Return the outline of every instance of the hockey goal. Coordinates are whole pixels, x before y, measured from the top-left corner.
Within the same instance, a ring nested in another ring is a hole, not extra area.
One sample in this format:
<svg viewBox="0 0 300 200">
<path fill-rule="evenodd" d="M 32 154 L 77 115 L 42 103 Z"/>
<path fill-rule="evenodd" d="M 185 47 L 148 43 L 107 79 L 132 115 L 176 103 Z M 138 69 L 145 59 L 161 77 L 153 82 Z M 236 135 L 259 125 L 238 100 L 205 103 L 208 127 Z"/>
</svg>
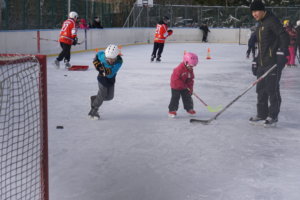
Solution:
<svg viewBox="0 0 300 200">
<path fill-rule="evenodd" d="M 48 148 L 47 131 L 48 127 L 47 122 L 47 101 L 46 66 L 46 56 L 40 55 L 27 55 L 5 54 L 0 54 L 0 200 L 14 200 L 18 199 L 27 200 L 49 200 L 48 185 Z"/>
</svg>

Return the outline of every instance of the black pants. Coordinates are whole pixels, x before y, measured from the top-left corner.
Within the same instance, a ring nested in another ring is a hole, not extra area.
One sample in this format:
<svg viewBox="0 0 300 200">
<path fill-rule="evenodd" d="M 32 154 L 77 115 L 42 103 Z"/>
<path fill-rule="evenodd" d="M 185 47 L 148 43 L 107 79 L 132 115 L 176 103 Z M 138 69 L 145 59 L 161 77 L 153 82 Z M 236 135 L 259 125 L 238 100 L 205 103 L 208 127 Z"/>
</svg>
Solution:
<svg viewBox="0 0 300 200">
<path fill-rule="evenodd" d="M 281 71 L 282 70 L 277 67 L 272 71 L 263 79 L 259 82 L 258 83 L 256 88 L 257 96 L 257 116 L 264 119 L 268 117 L 268 116 L 274 119 L 277 119 L 280 111 L 281 100 L 280 89 L 280 84 L 279 84 L 281 76 Z M 258 68 L 257 75 L 257 77 L 259 77 L 265 73 L 269 68 Z"/>
<path fill-rule="evenodd" d="M 178 109 L 180 97 L 182 97 L 182 101 L 184 106 L 184 109 L 187 111 L 193 109 L 193 101 L 191 95 L 187 89 L 181 90 L 179 90 L 171 89 L 171 100 L 169 106 L 169 111 L 177 111 Z"/>
<path fill-rule="evenodd" d="M 246 52 L 248 58 L 250 54 L 251 51 L 252 53 L 253 58 L 255 58 L 255 52 L 256 48 L 255 50 L 255 44 L 254 46 L 250 45 L 248 45 L 247 54 Z"/>
<path fill-rule="evenodd" d="M 154 42 L 153 52 L 152 53 L 152 57 L 154 58 L 158 57 L 156 58 L 160 58 L 164 48 L 164 43 L 158 43 Z"/>
<path fill-rule="evenodd" d="M 60 42 L 60 47 L 61 45 L 62 50 L 61 52 L 57 58 L 58 61 L 62 61 L 64 59 L 65 62 L 69 62 L 70 61 L 70 57 L 71 45 L 70 45 Z"/>
<path fill-rule="evenodd" d="M 203 42 L 207 42 L 207 40 L 208 32 L 203 31 L 202 43 Z"/>
</svg>

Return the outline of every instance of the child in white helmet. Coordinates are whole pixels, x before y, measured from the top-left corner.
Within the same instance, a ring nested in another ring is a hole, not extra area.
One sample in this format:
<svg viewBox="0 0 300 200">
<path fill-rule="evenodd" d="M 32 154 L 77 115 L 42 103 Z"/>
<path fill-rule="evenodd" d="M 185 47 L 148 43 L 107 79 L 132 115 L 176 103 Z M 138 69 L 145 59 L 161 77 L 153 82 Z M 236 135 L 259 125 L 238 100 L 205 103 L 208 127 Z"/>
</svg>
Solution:
<svg viewBox="0 0 300 200">
<path fill-rule="evenodd" d="M 95 58 L 94 59 L 93 63 L 96 69 L 99 73 L 97 78 L 98 80 L 98 87 L 99 87 L 97 95 L 92 96 L 90 97 L 91 103 L 91 109 L 89 113 L 87 114 L 89 115 L 91 119 L 99 119 L 100 117 L 99 113 L 98 112 L 99 107 L 102 105 L 103 101 L 108 101 L 113 99 L 114 95 L 114 89 L 116 76 L 119 69 L 121 68 L 123 61 L 120 55 L 120 52 L 119 47 L 113 44 L 110 44 L 106 49 L 105 51 L 101 51 L 97 53 Z"/>
<path fill-rule="evenodd" d="M 198 63 L 198 57 L 197 55 L 193 53 L 188 52 L 184 54 L 183 60 L 173 71 L 171 78 L 170 87 L 171 85 L 171 98 L 169 106 L 169 117 L 176 117 L 179 104 L 180 97 L 181 98 L 182 98 L 184 108 L 187 112 L 188 113 L 192 115 L 196 114 L 195 110 L 193 108 L 193 101 L 191 95 L 193 94 L 194 76 L 193 67 L 195 67 Z"/>
</svg>

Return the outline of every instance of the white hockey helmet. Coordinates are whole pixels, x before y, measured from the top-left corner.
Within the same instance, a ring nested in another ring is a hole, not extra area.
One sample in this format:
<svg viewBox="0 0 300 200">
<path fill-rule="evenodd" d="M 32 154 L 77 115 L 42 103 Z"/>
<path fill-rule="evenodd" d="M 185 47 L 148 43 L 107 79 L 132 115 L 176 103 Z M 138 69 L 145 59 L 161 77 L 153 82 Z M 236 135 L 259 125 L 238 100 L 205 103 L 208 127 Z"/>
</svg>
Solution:
<svg viewBox="0 0 300 200">
<path fill-rule="evenodd" d="M 300 26 L 300 21 L 299 19 L 296 23 L 297 26 Z"/>
<path fill-rule="evenodd" d="M 78 13 L 74 11 L 71 11 L 69 14 L 69 18 L 74 19 L 76 18 L 77 20 L 78 16 Z"/>
<path fill-rule="evenodd" d="M 105 51 L 105 57 L 110 59 L 114 59 L 118 57 L 116 56 L 118 56 L 120 52 L 118 46 L 113 44 L 112 44 L 108 45 L 108 46 Z"/>
</svg>

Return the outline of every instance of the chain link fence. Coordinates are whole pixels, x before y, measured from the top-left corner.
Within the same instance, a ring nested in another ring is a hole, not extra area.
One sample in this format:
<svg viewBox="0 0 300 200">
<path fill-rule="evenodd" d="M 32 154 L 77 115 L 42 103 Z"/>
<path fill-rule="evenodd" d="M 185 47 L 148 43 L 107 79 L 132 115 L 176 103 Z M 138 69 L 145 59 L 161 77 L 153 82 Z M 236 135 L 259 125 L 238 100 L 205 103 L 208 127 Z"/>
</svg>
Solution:
<svg viewBox="0 0 300 200">
<path fill-rule="evenodd" d="M 210 27 L 219 27 L 242 28 L 250 27 L 254 25 L 255 21 L 252 16 L 248 7 L 235 7 L 213 6 L 177 5 L 155 5 L 152 7 L 139 7 L 135 5 L 132 9 L 123 26 L 126 27 L 154 27 L 158 21 L 162 19 L 163 16 L 167 16 L 171 19 L 170 27 L 198 27 L 200 24 L 205 23 Z M 289 19 L 293 25 L 297 23 L 295 22 L 300 19 L 300 7 L 267 7 L 267 10 L 271 11 L 281 20 L 285 19 Z"/>
<path fill-rule="evenodd" d="M 85 18 L 90 24 L 95 16 L 99 16 L 104 27 L 154 27 L 163 16 L 168 16 L 171 20 L 170 27 L 197 27 L 202 23 L 206 23 L 211 27 L 231 27 L 235 28 L 242 27 L 249 27 L 255 24 L 248 7 L 201 6 L 191 5 L 160 5 L 156 4 L 152 7 L 139 7 L 135 4 L 133 7 L 129 2 L 121 1 L 118 3 L 112 3 L 108 0 L 99 1 L 83 0 L 73 0 L 71 4 L 71 10 L 78 12 L 80 18 Z M 63 21 L 67 19 L 68 9 L 68 0 L 0 0 L 0 30 L 7 30 L 42 29 L 51 29 L 60 28 Z M 267 9 L 273 11 L 280 20 L 289 19 L 293 24 L 300 19 L 300 7 L 267 7 Z"/>
<path fill-rule="evenodd" d="M 35 29 L 48 29 L 61 28 L 62 22 L 68 18 L 68 0 L 0 0 L 0 30 L 12 30 Z M 99 1 L 83 0 L 72 0 L 70 7 L 71 11 L 75 11 L 79 14 L 79 18 L 84 18 L 87 22 L 91 24 L 95 16 L 99 16 L 104 27 L 122 27 L 127 16 L 128 16 L 133 5 L 128 2 L 119 1 L 118 3 L 112 3 L 108 0 Z"/>
</svg>

